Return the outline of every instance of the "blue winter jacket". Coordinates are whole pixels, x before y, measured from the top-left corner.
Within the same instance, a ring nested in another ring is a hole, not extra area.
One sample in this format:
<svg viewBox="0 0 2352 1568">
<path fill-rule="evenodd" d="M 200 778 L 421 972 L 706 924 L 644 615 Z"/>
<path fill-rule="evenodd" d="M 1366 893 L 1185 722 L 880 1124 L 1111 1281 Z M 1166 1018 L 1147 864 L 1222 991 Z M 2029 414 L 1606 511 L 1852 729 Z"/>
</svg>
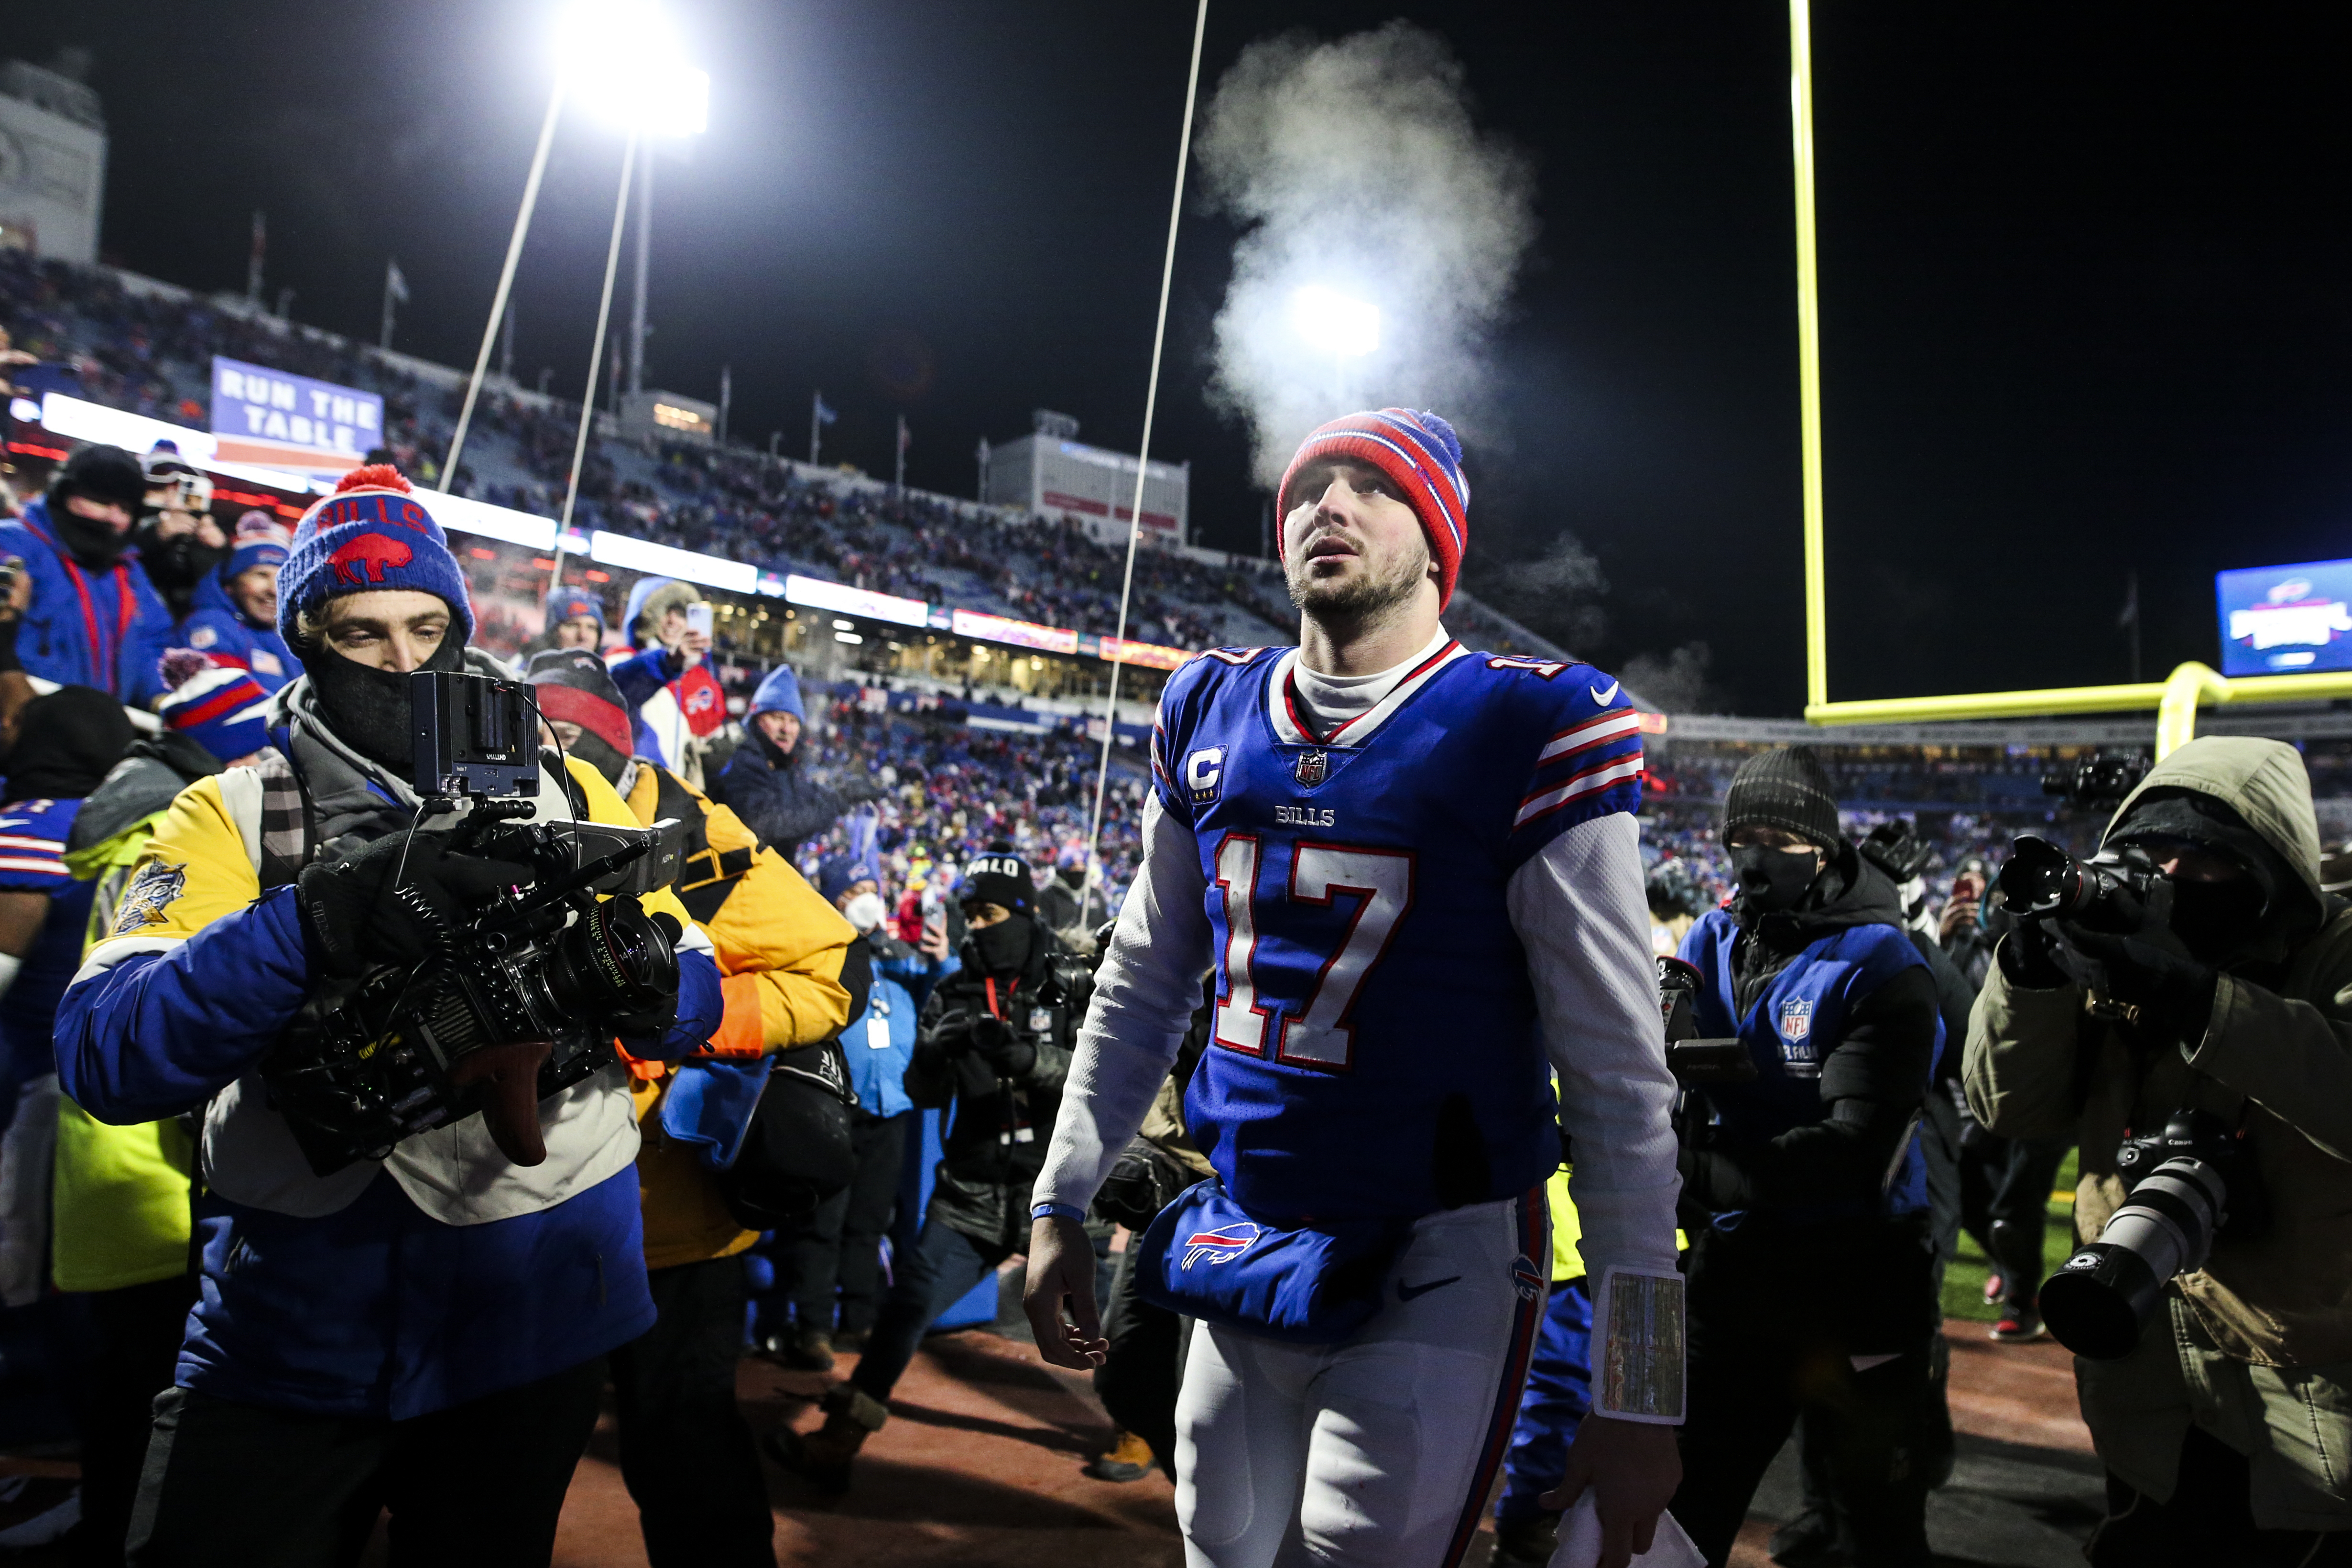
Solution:
<svg viewBox="0 0 2352 1568">
<path fill-rule="evenodd" d="M 17 637 L 17 657 L 26 674 L 59 684 L 89 686 L 142 709 L 166 689 L 156 667 L 173 635 L 172 616 L 131 551 L 110 569 L 92 573 L 73 561 L 58 539 L 44 498 L 25 505 L 21 518 L 0 523 L 0 558 L 21 556 L 32 584 L 32 597 Z"/>
<path fill-rule="evenodd" d="M 425 1214 L 389 1173 L 379 1173 L 353 1203 L 317 1217 L 299 1217 L 207 1195 L 195 1215 L 203 1279 L 178 1363 L 177 1383 L 235 1401 L 305 1413 L 394 1421 L 431 1413 L 544 1377 L 623 1344 L 652 1326 L 634 1166 L 539 1211 L 474 1225 L 446 1224 Z M 291 887 L 250 896 L 255 873 L 225 812 L 207 811 L 222 783 L 209 778 L 184 791 L 154 843 L 171 853 L 152 855 L 126 888 L 112 930 L 110 967 L 89 969 L 65 994 L 55 1028 L 61 1088 L 95 1119 L 121 1125 L 195 1110 L 250 1069 L 277 1040 L 314 986 L 314 962 Z M 631 1043 L 640 1054 L 684 1056 L 711 1036 L 722 1014 L 719 974 L 708 952 L 682 952 L 677 1019 L 659 1042 Z"/>
<path fill-rule="evenodd" d="M 238 609 L 216 573 L 205 574 L 195 589 L 193 609 L 175 631 L 173 645 L 191 647 L 247 670 L 266 692 L 273 692 L 302 672 L 302 665 L 273 626 L 255 626 Z"/>
<path fill-rule="evenodd" d="M 898 942 L 869 935 L 864 939 L 875 952 L 872 985 L 866 1008 L 848 1021 L 840 1036 L 861 1109 L 877 1117 L 892 1117 L 914 1109 L 902 1082 L 915 1048 L 918 1016 L 934 984 L 961 967 L 954 955 L 936 962 Z"/>
</svg>

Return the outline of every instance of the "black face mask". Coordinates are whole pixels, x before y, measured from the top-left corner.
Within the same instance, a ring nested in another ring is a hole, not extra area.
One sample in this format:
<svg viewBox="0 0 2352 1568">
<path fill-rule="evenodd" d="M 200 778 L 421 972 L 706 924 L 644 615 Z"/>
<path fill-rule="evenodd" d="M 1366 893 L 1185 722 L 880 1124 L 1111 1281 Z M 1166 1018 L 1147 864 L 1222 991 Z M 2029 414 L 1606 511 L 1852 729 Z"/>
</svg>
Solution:
<svg viewBox="0 0 2352 1568">
<path fill-rule="evenodd" d="M 1731 847 L 1729 857 L 1738 881 L 1741 898 L 1753 908 L 1762 912 L 1792 911 L 1818 877 L 1821 862 L 1811 853 L 1793 853 L 1776 847 L 1751 845 Z"/>
<path fill-rule="evenodd" d="M 2261 934 L 2265 901 L 2262 889 L 2251 878 L 2239 877 L 2218 882 L 2177 879 L 2172 882 L 2173 902 L 2168 926 L 2197 960 L 2210 965 L 2223 964 L 2253 944 Z"/>
<path fill-rule="evenodd" d="M 380 669 L 352 661 L 322 643 L 305 647 L 300 654 L 316 696 L 318 715 L 335 738 L 402 780 L 413 783 L 414 751 L 410 729 L 410 673 Z M 451 673 L 463 667 L 463 647 L 455 636 L 446 636 L 423 668 Z"/>
<path fill-rule="evenodd" d="M 155 521 L 142 523 L 134 536 L 140 551 L 141 565 L 160 590 L 193 588 L 205 574 L 217 568 L 230 554 L 228 546 L 205 546 L 194 533 L 182 533 L 167 539 L 159 536 Z"/>
<path fill-rule="evenodd" d="M 128 541 L 110 522 L 80 517 L 63 500 L 50 513 L 62 542 L 80 565 L 89 570 L 109 570 L 121 559 Z"/>
<path fill-rule="evenodd" d="M 994 976 L 1014 975 L 1028 966 L 1034 942 L 1034 925 L 1027 916 L 1016 914 L 986 928 L 971 928 L 966 934 L 982 973 Z"/>
</svg>

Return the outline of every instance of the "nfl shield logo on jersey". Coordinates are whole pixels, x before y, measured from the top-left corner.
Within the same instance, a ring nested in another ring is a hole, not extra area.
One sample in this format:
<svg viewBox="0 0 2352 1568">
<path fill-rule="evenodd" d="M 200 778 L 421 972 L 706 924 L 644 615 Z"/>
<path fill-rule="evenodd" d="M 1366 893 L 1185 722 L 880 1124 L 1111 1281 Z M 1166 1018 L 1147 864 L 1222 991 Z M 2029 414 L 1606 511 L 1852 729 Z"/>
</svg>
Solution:
<svg viewBox="0 0 2352 1568">
<path fill-rule="evenodd" d="M 1820 1068 L 1817 1051 L 1810 1037 L 1815 1004 L 1809 998 L 1792 998 L 1782 1003 L 1779 1016 L 1779 1029 L 1784 1069 L 1791 1076 L 1803 1078 L 1819 1077 Z"/>
<path fill-rule="evenodd" d="M 1316 750 L 1304 752 L 1297 757 L 1295 766 L 1295 778 L 1301 786 L 1312 788 L 1324 783 L 1328 775 L 1328 755 L 1327 751 Z"/>
</svg>

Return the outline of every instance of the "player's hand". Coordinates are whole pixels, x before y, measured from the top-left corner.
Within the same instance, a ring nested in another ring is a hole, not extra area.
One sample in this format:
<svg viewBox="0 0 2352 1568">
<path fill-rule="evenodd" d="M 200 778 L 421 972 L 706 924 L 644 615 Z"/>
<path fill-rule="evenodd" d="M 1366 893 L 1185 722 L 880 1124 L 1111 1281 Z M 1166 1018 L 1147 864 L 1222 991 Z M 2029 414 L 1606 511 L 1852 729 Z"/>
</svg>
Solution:
<svg viewBox="0 0 2352 1568">
<path fill-rule="evenodd" d="M 1060 1215 L 1044 1215 L 1034 1220 L 1023 1302 L 1043 1359 L 1051 1364 L 1084 1371 L 1099 1369 L 1107 1361 L 1108 1341 L 1102 1334 L 1094 1287 L 1097 1261 L 1091 1241 L 1079 1223 Z"/>
<path fill-rule="evenodd" d="M 1595 1490 L 1596 1511 L 1604 1541 L 1597 1568 L 1627 1568 L 1633 1555 L 1652 1549 L 1657 1521 L 1681 1483 L 1682 1470 L 1675 1428 L 1664 1425 L 1621 1420 L 1597 1415 L 1582 1421 L 1569 1452 L 1560 1487 L 1538 1499 L 1543 1509 L 1564 1510 L 1573 1505 L 1588 1486 Z"/>
</svg>

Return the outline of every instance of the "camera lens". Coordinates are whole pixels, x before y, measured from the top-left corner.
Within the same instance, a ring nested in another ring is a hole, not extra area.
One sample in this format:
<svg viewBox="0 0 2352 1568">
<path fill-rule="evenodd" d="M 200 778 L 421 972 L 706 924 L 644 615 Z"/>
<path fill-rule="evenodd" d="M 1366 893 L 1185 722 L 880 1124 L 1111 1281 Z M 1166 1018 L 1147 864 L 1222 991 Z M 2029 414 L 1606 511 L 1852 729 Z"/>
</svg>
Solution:
<svg viewBox="0 0 2352 1568">
<path fill-rule="evenodd" d="M 633 1012 L 676 994 L 677 973 L 671 923 L 646 914 L 634 900 L 617 898 L 598 903 L 591 911 L 558 935 L 549 950 L 545 970 L 548 993 L 569 1018 L 585 1018 Z"/>
<path fill-rule="evenodd" d="M 2043 1286 L 2040 1297 L 2042 1316 L 2053 1336 L 2069 1350 L 2090 1360 L 2117 1360 L 2131 1352 L 2160 1302 L 2164 1287 L 2180 1270 L 2202 1267 L 2223 1214 L 2225 1185 L 2221 1173 L 2205 1161 L 2183 1155 L 2165 1161 L 2133 1188 L 2129 1200 L 2112 1215 L 2097 1240 L 2078 1249 Z"/>
<path fill-rule="evenodd" d="M 2008 907 L 2018 915 L 2072 914 L 2082 900 L 2084 890 L 2083 868 L 2063 847 L 2036 836 L 2023 835 L 2014 839 L 2011 856 L 2000 869 L 1995 882 Z"/>
</svg>

